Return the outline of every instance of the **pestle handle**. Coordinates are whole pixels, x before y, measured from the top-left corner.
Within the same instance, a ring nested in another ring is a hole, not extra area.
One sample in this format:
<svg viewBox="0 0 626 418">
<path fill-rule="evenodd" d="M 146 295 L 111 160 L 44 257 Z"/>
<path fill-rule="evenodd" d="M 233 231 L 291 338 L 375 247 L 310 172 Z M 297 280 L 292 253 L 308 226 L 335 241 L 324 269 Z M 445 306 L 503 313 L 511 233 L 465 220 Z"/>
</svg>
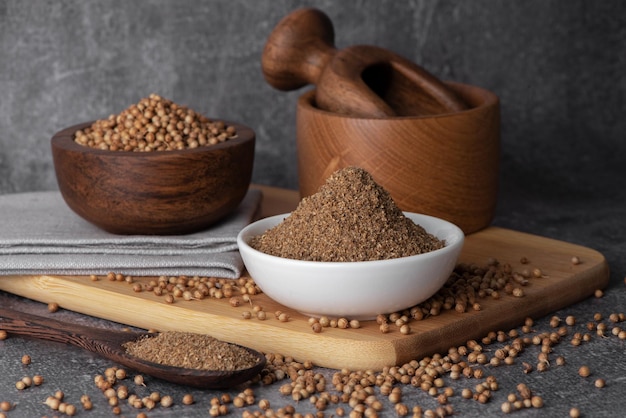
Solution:
<svg viewBox="0 0 626 418">
<path fill-rule="evenodd" d="M 359 45 L 337 50 L 334 45 L 334 30 L 332 22 L 326 14 L 316 8 L 301 8 L 287 15 L 279 22 L 269 36 L 262 55 L 262 70 L 267 83 L 280 90 L 294 90 L 309 84 L 316 85 L 316 104 L 321 109 L 335 113 L 358 117 L 383 118 L 401 116 L 417 116 L 457 112 L 467 108 L 466 104 L 442 82 L 419 66 L 391 51 L 373 46 Z"/>
<path fill-rule="evenodd" d="M 316 84 L 322 72 L 335 53 L 334 38 L 334 27 L 329 17 L 319 10 L 312 8 L 303 8 L 290 13 L 279 22 L 269 36 L 265 45 L 262 57 L 262 71 L 267 82 L 272 86 L 280 90 L 294 90 L 308 84 Z"/>
</svg>

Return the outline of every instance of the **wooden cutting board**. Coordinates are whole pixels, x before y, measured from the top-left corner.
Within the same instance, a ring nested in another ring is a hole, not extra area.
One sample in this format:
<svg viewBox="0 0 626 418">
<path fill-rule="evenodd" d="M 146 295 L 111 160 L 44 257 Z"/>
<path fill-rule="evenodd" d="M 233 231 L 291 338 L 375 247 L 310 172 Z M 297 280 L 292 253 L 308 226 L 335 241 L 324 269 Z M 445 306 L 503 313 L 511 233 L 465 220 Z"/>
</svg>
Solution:
<svg viewBox="0 0 626 418">
<path fill-rule="evenodd" d="M 231 307 L 227 300 L 207 299 L 190 301 L 178 300 L 171 305 L 150 292 L 135 293 L 130 284 L 102 279 L 95 282 L 84 276 L 0 276 L 0 289 L 45 303 L 56 302 L 63 308 L 145 329 L 180 330 L 210 334 L 220 339 L 248 346 L 267 353 L 279 353 L 292 356 L 300 361 L 311 360 L 316 365 L 333 368 L 366 369 L 378 370 L 385 366 L 396 365 L 462 344 L 468 340 L 481 338 L 491 331 L 506 330 L 520 325 L 526 317 L 537 318 L 586 298 L 607 285 L 609 280 L 609 268 L 603 255 L 592 249 L 569 243 L 496 227 L 490 227 L 467 237 L 460 261 L 482 265 L 491 257 L 510 264 L 516 269 L 539 267 L 546 277 L 534 279 L 525 287 L 526 297 L 519 298 L 505 295 L 499 300 L 481 299 L 481 311 L 458 313 L 453 310 L 421 321 L 411 321 L 411 334 L 403 335 L 394 326 L 388 334 L 381 333 L 375 321 L 364 321 L 358 329 L 324 328 L 320 334 L 312 332 L 306 317 L 279 305 L 262 294 L 253 297 L 253 303 L 262 307 L 268 314 L 266 320 L 242 319 L 242 312 L 251 306 Z M 294 209 L 299 199 L 296 191 L 256 186 L 264 191 L 264 198 L 259 216 L 287 213 Z M 281 322 L 273 317 L 276 309 L 290 314 L 289 322 Z M 576 255 L 582 262 L 575 265 L 570 261 Z M 528 259 L 530 263 L 522 266 L 521 257 Z"/>
</svg>

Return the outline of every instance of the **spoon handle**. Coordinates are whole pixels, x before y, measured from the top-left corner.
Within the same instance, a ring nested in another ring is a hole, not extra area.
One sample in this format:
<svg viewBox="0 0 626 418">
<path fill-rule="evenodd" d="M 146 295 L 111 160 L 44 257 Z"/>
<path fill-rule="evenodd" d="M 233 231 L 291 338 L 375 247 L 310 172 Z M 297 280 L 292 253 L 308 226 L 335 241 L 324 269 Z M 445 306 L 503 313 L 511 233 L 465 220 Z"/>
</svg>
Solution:
<svg viewBox="0 0 626 418">
<path fill-rule="evenodd" d="M 70 324 L 47 318 L 23 312 L 0 308 L 0 329 L 15 334 L 45 340 L 70 344 L 92 352 L 96 352 L 106 356 L 111 356 L 116 347 L 120 347 L 123 342 L 135 340 L 139 334 L 120 331 L 99 329 L 78 324 Z"/>
</svg>

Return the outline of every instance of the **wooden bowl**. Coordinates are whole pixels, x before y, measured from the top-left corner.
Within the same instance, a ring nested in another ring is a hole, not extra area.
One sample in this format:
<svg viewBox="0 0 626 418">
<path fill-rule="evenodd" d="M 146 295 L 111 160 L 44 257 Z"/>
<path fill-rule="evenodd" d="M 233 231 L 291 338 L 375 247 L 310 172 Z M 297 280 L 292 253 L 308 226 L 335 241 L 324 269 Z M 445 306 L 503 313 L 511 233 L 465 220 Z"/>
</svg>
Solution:
<svg viewBox="0 0 626 418">
<path fill-rule="evenodd" d="M 405 211 L 421 213 L 445 219 L 457 225 L 468 235 L 491 224 L 496 208 L 500 147 L 500 109 L 498 96 L 479 87 L 451 82 L 447 85 L 469 105 L 469 110 L 436 115 L 410 117 L 368 118 L 347 116 L 320 110 L 315 103 L 315 91 L 309 91 L 299 98 L 297 106 L 297 149 L 300 197 L 313 195 L 333 172 L 347 166 L 358 166 L 371 173 L 375 181 L 388 190 L 398 206 Z"/>
<path fill-rule="evenodd" d="M 255 145 L 255 134 L 250 128 L 226 121 L 237 129 L 237 137 L 213 146 L 173 151 L 129 152 L 101 150 L 77 144 L 74 140 L 74 132 L 93 124 L 89 122 L 67 128 L 55 134 L 51 141 L 53 160 L 59 188 L 65 201 L 72 210 L 88 221 L 109 232 L 119 234 L 162 235 L 186 234 L 203 230 L 232 212 L 244 198 L 251 180 Z"/>
</svg>

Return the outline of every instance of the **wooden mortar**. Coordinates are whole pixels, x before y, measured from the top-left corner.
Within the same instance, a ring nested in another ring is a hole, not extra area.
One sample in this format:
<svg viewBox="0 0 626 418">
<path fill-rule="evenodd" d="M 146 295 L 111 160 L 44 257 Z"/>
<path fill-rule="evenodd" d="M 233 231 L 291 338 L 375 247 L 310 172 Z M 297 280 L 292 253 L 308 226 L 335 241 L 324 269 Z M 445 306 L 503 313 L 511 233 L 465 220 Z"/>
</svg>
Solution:
<svg viewBox="0 0 626 418">
<path fill-rule="evenodd" d="M 448 86 L 471 107 L 467 110 L 430 116 L 379 118 L 352 117 L 322 110 L 315 103 L 315 91 L 309 91 L 299 98 L 297 106 L 297 152 L 300 195 L 304 197 L 315 193 L 331 173 L 347 166 L 358 166 L 370 172 L 375 180 L 388 191 L 402 210 L 440 217 L 456 224 L 467 234 L 477 231 L 488 226 L 492 221 L 496 207 L 500 146 L 500 110 L 498 96 L 481 88 L 464 84 L 449 82 Z"/>
</svg>

